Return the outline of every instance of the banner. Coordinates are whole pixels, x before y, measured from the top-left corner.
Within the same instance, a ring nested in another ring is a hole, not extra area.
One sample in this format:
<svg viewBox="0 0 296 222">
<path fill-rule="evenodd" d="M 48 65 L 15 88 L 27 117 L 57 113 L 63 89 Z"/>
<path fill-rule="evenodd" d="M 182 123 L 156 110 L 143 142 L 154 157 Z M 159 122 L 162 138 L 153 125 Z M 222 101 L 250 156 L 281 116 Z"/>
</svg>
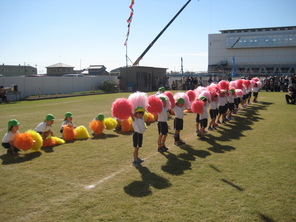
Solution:
<svg viewBox="0 0 296 222">
<path fill-rule="evenodd" d="M 232 60 L 233 67 L 232 70 L 232 77 L 236 77 L 236 70 L 235 59 L 233 55 Z"/>
<path fill-rule="evenodd" d="M 131 5 L 129 7 L 131 10 L 129 18 L 127 19 L 128 27 L 127 25 L 128 29 L 126 36 L 126 39 L 124 45 L 125 46 L 127 46 L 127 43 L 130 31 L 130 24 L 132 21 L 133 14 L 134 12 L 133 8 L 134 2 L 134 0 L 131 0 Z"/>
</svg>

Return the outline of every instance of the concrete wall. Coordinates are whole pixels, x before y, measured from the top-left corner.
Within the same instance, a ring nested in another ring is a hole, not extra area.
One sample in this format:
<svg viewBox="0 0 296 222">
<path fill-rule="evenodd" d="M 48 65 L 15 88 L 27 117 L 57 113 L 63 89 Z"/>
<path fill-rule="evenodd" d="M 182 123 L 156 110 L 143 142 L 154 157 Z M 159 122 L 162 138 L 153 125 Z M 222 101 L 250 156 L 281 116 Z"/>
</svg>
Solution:
<svg viewBox="0 0 296 222">
<path fill-rule="evenodd" d="M 5 87 L 12 87 L 13 85 L 17 85 L 20 92 L 20 98 L 24 98 L 33 95 L 39 94 L 43 95 L 58 94 L 56 93 L 63 94 L 67 94 L 84 91 L 99 90 L 98 85 L 104 81 L 109 80 L 115 82 L 118 86 L 119 82 L 116 76 L 96 76 L 94 77 L 0 77 L 0 85 L 3 85 Z M 17 96 L 13 95 L 8 95 L 9 100 L 15 100 Z"/>
</svg>

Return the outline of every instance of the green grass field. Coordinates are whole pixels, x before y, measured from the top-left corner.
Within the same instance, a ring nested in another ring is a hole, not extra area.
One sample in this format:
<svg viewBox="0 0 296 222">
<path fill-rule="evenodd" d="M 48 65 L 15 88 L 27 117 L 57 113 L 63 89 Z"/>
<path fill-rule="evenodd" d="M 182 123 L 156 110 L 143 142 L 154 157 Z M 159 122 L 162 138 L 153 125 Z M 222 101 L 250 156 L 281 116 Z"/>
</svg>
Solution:
<svg viewBox="0 0 296 222">
<path fill-rule="evenodd" d="M 94 136 L 87 140 L 78 140 L 50 148 L 45 148 L 38 152 L 25 154 L 21 152 L 18 156 L 7 155 L 4 148 L 0 148 L 0 203 L 1 221 L 228 221 L 248 222 L 253 221 L 281 221 L 285 222 L 296 221 L 296 105 L 285 105 L 284 93 L 259 92 L 259 103 L 253 104 L 240 111 L 232 121 L 207 134 L 208 141 L 199 140 L 195 132 L 195 114 L 187 113 L 184 120 L 184 129 L 181 133 L 181 137 L 187 144 L 179 148 L 173 144 L 173 118 L 168 121 L 170 129 L 166 144 L 170 151 L 163 154 L 157 152 L 157 123 L 150 124 L 144 135 L 143 146 L 140 150 L 140 157 L 144 159 L 143 167 L 139 169 L 132 167 L 132 133 L 123 133 L 105 130 L 104 135 Z M 24 101 L 7 104 L 0 104 L 1 113 L 0 120 L 0 133 L 3 137 L 7 129 L 8 119 L 15 118 L 21 123 L 20 132 L 33 129 L 45 119 L 46 114 L 51 113 L 55 116 L 54 135 L 60 137 L 59 129 L 66 111 L 73 113 L 76 126 L 83 125 L 92 133 L 88 126 L 90 121 L 99 113 L 103 113 L 106 117 L 111 117 L 111 104 L 116 98 L 129 97 L 129 93 L 121 93 L 35 101 Z"/>
</svg>

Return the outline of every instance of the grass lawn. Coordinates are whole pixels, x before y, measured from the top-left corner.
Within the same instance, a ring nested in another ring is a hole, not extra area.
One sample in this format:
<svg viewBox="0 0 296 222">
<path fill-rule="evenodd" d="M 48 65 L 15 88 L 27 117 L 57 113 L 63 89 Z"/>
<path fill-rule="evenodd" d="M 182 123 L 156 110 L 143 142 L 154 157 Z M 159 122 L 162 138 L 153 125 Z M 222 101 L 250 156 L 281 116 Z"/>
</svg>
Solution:
<svg viewBox="0 0 296 222">
<path fill-rule="evenodd" d="M 7 155 L 4 148 L 0 148 L 0 203 L 1 221 L 228 221 L 248 222 L 253 221 L 296 221 L 296 105 L 285 105 L 284 93 L 272 92 L 259 92 L 259 103 L 253 104 L 238 112 L 234 120 L 220 126 L 218 130 L 207 134 L 208 140 L 204 141 L 199 140 L 195 132 L 195 114 L 191 113 L 186 114 L 184 120 L 184 129 L 181 133 L 181 137 L 187 144 L 179 148 L 173 144 L 173 118 L 168 121 L 170 129 L 166 144 L 170 151 L 163 154 L 157 152 L 157 123 L 150 124 L 145 132 L 143 146 L 140 150 L 140 157 L 144 159 L 143 167 L 139 169 L 132 167 L 132 133 L 123 133 L 104 129 L 104 135 L 94 136 L 87 140 L 77 140 L 58 146 L 42 149 L 41 152 L 29 153 L 20 152 L 18 156 Z M 88 126 L 90 121 L 99 113 L 103 113 L 106 117 L 111 117 L 111 105 L 117 97 L 129 97 L 129 93 L 120 93 L 34 101 L 24 101 L 7 104 L 0 104 L 1 113 L 0 120 L 0 133 L 3 137 L 6 132 L 8 119 L 15 118 L 20 122 L 20 132 L 33 129 L 45 119 L 46 114 L 51 113 L 56 117 L 53 127 L 55 135 L 60 137 L 59 129 L 66 111 L 71 111 L 74 116 L 73 120 L 76 126 L 83 125 L 92 133 Z"/>
</svg>

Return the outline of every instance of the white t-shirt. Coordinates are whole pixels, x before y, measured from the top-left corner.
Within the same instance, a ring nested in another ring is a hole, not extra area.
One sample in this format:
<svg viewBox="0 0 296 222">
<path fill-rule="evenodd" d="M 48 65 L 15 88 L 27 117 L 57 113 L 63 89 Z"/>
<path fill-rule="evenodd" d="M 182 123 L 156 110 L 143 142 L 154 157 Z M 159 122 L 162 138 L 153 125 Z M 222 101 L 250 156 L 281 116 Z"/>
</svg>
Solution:
<svg viewBox="0 0 296 222">
<path fill-rule="evenodd" d="M 18 130 L 16 133 L 12 133 L 10 130 L 9 132 L 7 132 L 4 136 L 2 140 L 2 143 L 9 143 L 9 142 L 14 140 L 15 136 L 20 132 Z"/>
<path fill-rule="evenodd" d="M 199 120 L 206 119 L 208 118 L 208 110 L 207 109 L 209 105 L 210 104 L 206 103 L 203 108 L 203 112 L 199 115 Z"/>
<path fill-rule="evenodd" d="M 227 102 L 227 100 L 228 100 L 226 96 L 224 97 L 221 96 L 219 100 L 219 106 L 225 106 Z"/>
<path fill-rule="evenodd" d="M 180 107 L 176 105 L 175 105 L 174 109 L 173 107 L 175 114 L 176 118 L 178 118 L 183 119 L 184 117 L 184 112 L 183 112 L 186 108 L 184 106 Z"/>
<path fill-rule="evenodd" d="M 252 90 L 254 92 L 258 92 L 260 89 L 260 87 L 253 87 Z"/>
<path fill-rule="evenodd" d="M 67 125 L 72 126 L 75 128 L 75 124 L 71 121 L 72 122 L 68 122 L 65 120 L 61 125 L 61 129 L 63 129 L 63 126 Z"/>
<path fill-rule="evenodd" d="M 141 118 L 134 117 L 132 123 L 134 129 L 134 133 L 135 132 L 142 134 L 145 132 L 145 127 L 144 120 L 145 119 Z"/>
<path fill-rule="evenodd" d="M 228 96 L 228 102 L 230 103 L 234 103 L 234 97 L 232 93 L 231 92 Z"/>
<path fill-rule="evenodd" d="M 35 129 L 36 132 L 46 132 L 50 130 L 51 130 L 51 125 L 47 125 L 47 123 L 45 122 L 41 122 Z"/>
<path fill-rule="evenodd" d="M 210 108 L 211 109 L 216 110 L 218 106 L 217 102 L 215 101 L 211 101 L 209 106 Z"/>
<path fill-rule="evenodd" d="M 165 107 L 164 106 L 161 113 L 158 113 L 158 122 L 166 122 L 168 119 L 167 108 Z"/>
</svg>

